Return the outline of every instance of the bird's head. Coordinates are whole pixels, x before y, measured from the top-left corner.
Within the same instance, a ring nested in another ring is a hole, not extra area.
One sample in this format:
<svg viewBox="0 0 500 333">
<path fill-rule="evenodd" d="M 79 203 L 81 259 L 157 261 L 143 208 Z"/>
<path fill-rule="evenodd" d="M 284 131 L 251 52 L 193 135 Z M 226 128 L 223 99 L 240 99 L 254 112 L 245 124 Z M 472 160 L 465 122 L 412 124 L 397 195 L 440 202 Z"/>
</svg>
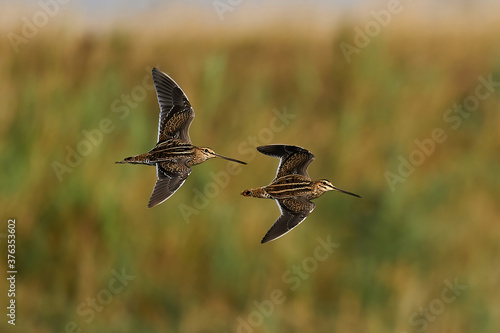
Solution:
<svg viewBox="0 0 500 333">
<path fill-rule="evenodd" d="M 359 195 L 340 189 L 336 187 L 329 181 L 325 179 L 320 180 L 315 183 L 317 190 L 322 193 L 329 191 L 336 191 L 357 197 L 361 197 Z"/>
<path fill-rule="evenodd" d="M 331 182 L 325 179 L 320 179 L 322 180 L 317 181 L 316 185 L 319 190 L 323 192 L 332 191 L 330 190 L 335 190 L 335 188 Z"/>
<path fill-rule="evenodd" d="M 215 152 L 210 148 L 206 147 L 202 147 L 197 149 L 199 150 L 199 151 L 205 159 L 215 158 L 217 156 Z"/>
</svg>

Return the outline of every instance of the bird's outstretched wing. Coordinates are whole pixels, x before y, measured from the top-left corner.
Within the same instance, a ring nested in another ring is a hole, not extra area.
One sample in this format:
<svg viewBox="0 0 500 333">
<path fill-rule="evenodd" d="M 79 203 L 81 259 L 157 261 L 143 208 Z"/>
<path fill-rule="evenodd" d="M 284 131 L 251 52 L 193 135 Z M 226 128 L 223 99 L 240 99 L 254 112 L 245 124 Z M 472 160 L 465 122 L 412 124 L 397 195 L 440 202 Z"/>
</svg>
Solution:
<svg viewBox="0 0 500 333">
<path fill-rule="evenodd" d="M 310 178 L 307 172 L 307 168 L 314 159 L 314 155 L 306 149 L 297 146 L 285 145 L 267 145 L 257 147 L 257 150 L 262 153 L 269 156 L 280 158 L 280 162 L 275 179 L 292 174 L 297 174 L 302 175 L 310 179 Z"/>
<path fill-rule="evenodd" d="M 276 221 L 266 234 L 260 243 L 265 243 L 276 239 L 284 235 L 302 222 L 313 211 L 315 204 L 303 197 L 291 198 L 279 200 L 275 200 L 280 208 L 281 216 Z"/>
<path fill-rule="evenodd" d="M 194 111 L 190 104 L 188 99 L 177 83 L 166 74 L 153 67 L 152 74 L 154 83 L 160 108 L 158 135 L 158 142 L 162 142 L 171 139 L 178 139 L 186 142 L 191 143 L 189 135 L 189 128 L 192 121 L 195 116 Z"/>
<path fill-rule="evenodd" d="M 168 170 L 161 165 L 164 163 L 156 163 L 157 173 L 157 180 L 154 187 L 153 191 L 148 204 L 148 208 L 151 208 L 155 206 L 160 204 L 172 196 L 183 184 L 191 172 L 191 169 L 187 167 L 185 172 L 172 172 Z"/>
</svg>

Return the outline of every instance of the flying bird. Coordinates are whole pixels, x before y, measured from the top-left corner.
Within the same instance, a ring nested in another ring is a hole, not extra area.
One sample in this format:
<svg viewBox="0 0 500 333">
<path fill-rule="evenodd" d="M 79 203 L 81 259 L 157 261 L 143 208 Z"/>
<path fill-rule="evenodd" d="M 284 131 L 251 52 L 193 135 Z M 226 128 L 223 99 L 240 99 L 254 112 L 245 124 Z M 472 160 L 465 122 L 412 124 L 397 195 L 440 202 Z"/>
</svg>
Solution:
<svg viewBox="0 0 500 333">
<path fill-rule="evenodd" d="M 245 196 L 274 199 L 281 211 L 281 215 L 275 222 L 263 238 L 261 243 L 265 243 L 276 239 L 284 235 L 301 223 L 314 209 L 315 205 L 311 200 L 319 197 L 324 193 L 328 191 L 337 191 L 354 196 L 359 197 L 359 195 L 345 191 L 334 186 L 327 180 L 323 179 L 316 181 L 312 181 L 307 172 L 307 168 L 314 159 L 314 155 L 307 150 L 298 146 L 284 145 L 268 145 L 257 147 L 258 151 L 269 156 L 280 158 L 280 162 L 276 176 L 270 184 L 262 187 L 244 190 L 241 194 Z"/>
<path fill-rule="evenodd" d="M 166 74 L 153 67 L 152 74 L 160 109 L 157 145 L 147 153 L 128 157 L 116 163 L 121 164 L 142 164 L 156 166 L 157 178 L 148 206 L 150 208 L 160 204 L 169 198 L 181 187 L 192 170 L 191 166 L 199 164 L 209 159 L 217 157 L 242 164 L 247 163 L 217 154 L 211 148 L 194 146 L 189 136 L 189 128 L 195 116 L 194 111 L 186 95 L 175 81 Z"/>
</svg>

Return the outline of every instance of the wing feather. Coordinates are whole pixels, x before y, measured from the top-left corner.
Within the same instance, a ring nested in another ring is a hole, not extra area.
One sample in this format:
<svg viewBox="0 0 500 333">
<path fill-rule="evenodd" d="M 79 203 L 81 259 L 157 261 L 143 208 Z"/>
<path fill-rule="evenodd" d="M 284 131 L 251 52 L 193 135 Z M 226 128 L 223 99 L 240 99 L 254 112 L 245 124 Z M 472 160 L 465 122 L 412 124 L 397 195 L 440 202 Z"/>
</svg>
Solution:
<svg viewBox="0 0 500 333">
<path fill-rule="evenodd" d="M 262 153 L 269 156 L 280 158 L 280 162 L 275 179 L 277 179 L 283 176 L 294 174 L 300 174 L 310 179 L 310 178 L 307 172 L 307 168 L 314 159 L 314 155 L 307 150 L 298 146 L 282 145 L 269 145 L 265 146 L 261 146 L 257 147 L 257 150 Z"/>
<path fill-rule="evenodd" d="M 280 208 L 281 214 L 280 216 L 266 234 L 260 243 L 265 243 L 276 239 L 283 236 L 305 220 L 306 217 L 314 210 L 315 204 L 301 196 L 300 198 L 291 198 L 280 200 L 275 200 Z"/>
<path fill-rule="evenodd" d="M 186 172 L 177 173 L 169 171 L 163 167 L 162 167 L 161 163 L 157 163 L 157 177 L 158 177 L 148 204 L 148 209 L 160 204 L 172 196 L 183 184 L 190 173 L 192 169 L 188 168 Z"/>
<path fill-rule="evenodd" d="M 171 139 L 178 139 L 190 143 L 189 130 L 191 123 L 195 116 L 194 111 L 186 95 L 175 81 L 166 74 L 155 68 L 153 68 L 152 72 L 154 84 L 156 90 L 158 101 L 160 108 L 158 135 L 158 142 L 162 142 Z"/>
</svg>

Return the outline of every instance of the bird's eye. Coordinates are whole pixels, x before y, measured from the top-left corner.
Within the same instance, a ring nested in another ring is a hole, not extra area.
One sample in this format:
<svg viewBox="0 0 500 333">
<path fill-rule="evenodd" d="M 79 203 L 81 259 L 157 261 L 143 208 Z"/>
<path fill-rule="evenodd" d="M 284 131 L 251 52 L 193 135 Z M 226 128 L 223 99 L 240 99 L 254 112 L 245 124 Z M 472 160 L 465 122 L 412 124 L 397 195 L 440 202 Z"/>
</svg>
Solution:
<svg viewBox="0 0 500 333">
<path fill-rule="evenodd" d="M 209 150 L 205 148 L 204 151 L 207 153 L 209 153 Z"/>
</svg>

